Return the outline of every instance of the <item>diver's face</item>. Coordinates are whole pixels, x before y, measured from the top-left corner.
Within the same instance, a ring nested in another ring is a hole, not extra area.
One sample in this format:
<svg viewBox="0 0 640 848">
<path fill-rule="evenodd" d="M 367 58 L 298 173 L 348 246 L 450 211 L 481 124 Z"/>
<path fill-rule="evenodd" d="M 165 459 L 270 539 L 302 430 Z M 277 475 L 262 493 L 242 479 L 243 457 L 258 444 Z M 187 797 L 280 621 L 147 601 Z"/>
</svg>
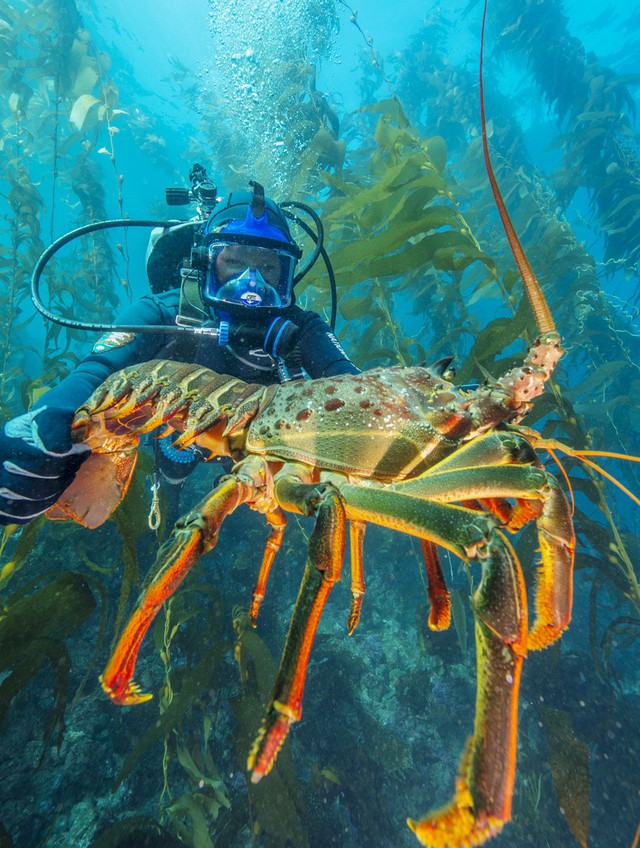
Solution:
<svg viewBox="0 0 640 848">
<path fill-rule="evenodd" d="M 281 258 L 277 252 L 262 248 L 250 247 L 242 245 L 227 245 L 219 253 L 216 259 L 216 275 L 221 285 L 243 273 L 247 268 L 260 271 L 265 281 L 270 284 L 275 286 L 279 283 L 281 272 Z"/>
</svg>

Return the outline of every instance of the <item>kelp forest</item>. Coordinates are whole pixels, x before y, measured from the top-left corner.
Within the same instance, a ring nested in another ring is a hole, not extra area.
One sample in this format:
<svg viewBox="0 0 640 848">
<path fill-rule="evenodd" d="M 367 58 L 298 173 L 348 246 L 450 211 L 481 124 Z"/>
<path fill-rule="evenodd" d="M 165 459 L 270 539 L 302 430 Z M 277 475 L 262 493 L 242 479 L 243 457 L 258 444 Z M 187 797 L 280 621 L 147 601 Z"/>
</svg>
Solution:
<svg viewBox="0 0 640 848">
<path fill-rule="evenodd" d="M 209 0 L 199 38 L 219 49 L 205 74 L 173 54 L 166 80 L 174 111 L 159 112 L 123 53 L 102 32 L 101 23 L 120 30 L 98 0 L 0 0 L 0 357 L 0 404 L 3 421 L 25 411 L 83 359 L 96 337 L 41 320 L 30 300 L 30 277 L 40 253 L 63 233 L 88 223 L 119 217 L 188 218 L 163 204 L 164 186 L 184 186 L 192 163 L 202 162 L 222 192 L 244 188 L 256 177 L 276 200 L 300 199 L 319 212 L 338 287 L 336 336 L 359 368 L 444 364 L 460 387 L 490 382 L 521 361 L 537 330 L 497 214 L 483 159 L 478 94 L 480 3 L 452 11 L 424 3 L 400 49 L 390 50 L 366 12 L 342 0 L 284 1 L 280 21 L 263 28 L 252 53 L 234 48 L 240 32 L 263 27 L 271 4 Z M 475 653 L 470 595 L 479 578 L 472 568 L 443 551 L 443 568 L 451 592 L 452 624 L 446 632 L 429 631 L 425 572 L 418 539 L 372 526 L 365 541 L 366 591 L 359 628 L 348 637 L 349 584 L 346 576 L 331 598 L 312 651 L 302 719 L 293 729 L 272 773 L 258 784 L 246 780 L 246 757 L 271 691 L 305 560 L 312 524 L 292 514 L 255 630 L 247 616 L 266 533 L 263 517 L 243 508 L 227 520 L 215 550 L 203 558 L 159 614 L 139 658 L 138 679 L 154 700 L 134 708 L 118 708 L 105 698 L 97 681 L 158 548 L 169 533 L 160 489 L 160 527 L 149 529 L 154 463 L 153 437 L 146 437 L 129 493 L 108 522 L 95 530 L 41 516 L 22 527 L 7 525 L 0 540 L 0 848 L 162 848 L 411 846 L 417 843 L 405 819 L 448 800 L 474 716 Z M 485 54 L 487 128 L 495 175 L 524 248 L 546 295 L 567 353 L 523 424 L 539 433 L 539 456 L 570 497 L 577 538 L 573 621 L 560 642 L 524 662 L 513 820 L 491 844 L 513 848 L 637 848 L 640 837 L 640 582 L 640 289 L 640 153 L 636 116 L 638 76 L 625 75 L 582 42 L 560 0 L 513 3 L 489 0 Z M 146 291 L 143 236 L 125 229 L 90 233 L 55 255 L 42 280 L 45 305 L 58 315 L 104 324 Z M 297 303 L 330 317 L 332 291 L 320 262 L 296 291 Z M 326 83 L 324 70 L 348 34 L 351 53 L 340 61 L 353 80 L 355 106 Z M 215 461 L 198 466 L 181 493 L 183 511 L 202 499 L 222 470 Z M 531 525 L 512 540 L 531 590 L 539 557 L 535 528 Z M 618 12 L 621 39 L 637 51 L 638 12 Z M 148 38 L 170 20 L 150 20 Z M 456 48 L 462 32 L 469 38 L 468 53 Z M 518 93 L 506 83 L 518 69 Z M 615 61 L 631 66 L 622 47 Z"/>
</svg>

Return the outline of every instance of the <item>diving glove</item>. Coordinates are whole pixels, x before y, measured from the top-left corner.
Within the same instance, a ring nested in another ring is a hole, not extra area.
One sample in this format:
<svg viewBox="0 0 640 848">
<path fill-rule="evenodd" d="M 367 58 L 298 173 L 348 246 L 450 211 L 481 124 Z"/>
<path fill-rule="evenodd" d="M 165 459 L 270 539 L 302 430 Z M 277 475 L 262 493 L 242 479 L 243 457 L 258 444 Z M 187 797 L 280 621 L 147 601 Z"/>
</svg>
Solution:
<svg viewBox="0 0 640 848">
<path fill-rule="evenodd" d="M 22 524 L 41 514 L 54 504 L 73 480 L 81 464 L 90 455 L 90 448 L 82 444 L 71 444 L 71 424 L 75 410 L 44 405 L 5 423 L 0 433 L 0 524 Z"/>
</svg>

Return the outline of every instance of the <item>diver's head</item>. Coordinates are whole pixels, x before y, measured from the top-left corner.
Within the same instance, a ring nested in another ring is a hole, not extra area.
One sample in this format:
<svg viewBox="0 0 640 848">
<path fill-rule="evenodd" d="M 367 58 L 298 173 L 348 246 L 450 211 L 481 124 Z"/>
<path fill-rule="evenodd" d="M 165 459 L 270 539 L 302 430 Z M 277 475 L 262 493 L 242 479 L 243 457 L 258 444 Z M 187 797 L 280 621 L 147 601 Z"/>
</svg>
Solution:
<svg viewBox="0 0 640 848">
<path fill-rule="evenodd" d="M 279 206 L 264 196 L 264 191 L 259 184 L 252 182 L 253 192 L 234 192 L 213 210 L 208 220 L 204 233 L 208 250 L 208 262 L 203 285 L 203 297 L 205 302 L 233 311 L 239 307 L 276 310 L 287 308 L 293 301 L 294 270 L 302 253 L 292 238 L 285 215 Z"/>
</svg>

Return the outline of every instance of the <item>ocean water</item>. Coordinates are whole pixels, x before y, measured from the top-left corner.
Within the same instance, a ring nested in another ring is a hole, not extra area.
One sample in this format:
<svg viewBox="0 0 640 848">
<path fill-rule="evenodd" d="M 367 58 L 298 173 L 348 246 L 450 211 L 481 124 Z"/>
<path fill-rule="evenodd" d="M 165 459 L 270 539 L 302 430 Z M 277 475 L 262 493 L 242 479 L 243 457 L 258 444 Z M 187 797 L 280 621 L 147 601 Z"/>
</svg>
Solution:
<svg viewBox="0 0 640 848">
<path fill-rule="evenodd" d="M 0 0 L 0 209 L 0 401 L 3 420 L 19 414 L 78 364 L 99 334 L 44 321 L 30 302 L 30 276 L 42 250 L 75 227 L 106 219 L 186 219 L 197 214 L 195 206 L 166 206 L 165 188 L 188 188 L 192 164 L 203 164 L 221 197 L 257 179 L 274 200 L 306 202 L 321 216 L 337 282 L 337 336 L 361 369 L 431 364 L 453 356 L 454 383 L 474 386 L 520 364 L 537 331 L 490 193 L 481 147 L 478 74 L 482 12 L 480 3 L 371 3 L 355 8 L 338 0 L 188 0 L 182 4 L 144 0 Z M 153 699 L 135 706 L 118 707 L 106 698 L 98 680 L 165 537 L 167 504 L 161 494 L 162 526 L 151 531 L 153 439 L 143 442 L 134 482 L 113 518 L 95 530 L 43 518 L 3 534 L 0 551 L 0 847 L 5 848 L 122 848 L 126 846 L 387 848 L 419 844 L 405 823 L 449 802 L 474 720 L 477 680 L 473 601 L 486 561 L 465 563 L 443 546 L 440 561 L 451 599 L 451 626 L 440 632 L 429 629 L 425 568 L 418 538 L 370 525 L 364 543 L 365 592 L 359 626 L 349 634 L 350 553 L 318 627 L 309 663 L 302 716 L 293 725 L 272 773 L 252 784 L 246 762 L 268 704 L 303 573 L 314 520 L 291 513 L 254 630 L 247 617 L 266 537 L 264 517 L 244 506 L 225 521 L 215 550 L 204 556 L 158 614 L 140 650 L 135 680 Z M 640 168 L 637 115 L 640 14 L 634 4 L 543 0 L 525 5 L 489 0 L 484 60 L 487 131 L 498 184 L 560 332 L 565 354 L 545 393 L 521 423 L 571 503 L 576 539 L 572 621 L 560 640 L 543 651 L 530 649 L 522 664 L 516 769 L 510 820 L 490 844 L 512 848 L 638 848 L 640 835 L 638 736 L 640 728 L 640 512 L 637 464 L 622 457 L 640 455 L 640 289 Z M 44 305 L 58 316 L 107 325 L 131 302 L 150 293 L 145 264 L 147 229 L 98 231 L 70 243 L 49 263 L 40 288 Z M 528 588 L 530 622 L 535 616 L 540 547 L 561 530 L 552 517 L 537 536 L 533 512 L 521 532 L 509 536 Z M 332 294 L 320 261 L 296 289 L 297 302 L 329 319 Z M 180 494 L 184 513 L 206 496 L 225 469 L 216 461 L 197 467 Z M 483 510 L 505 517 L 508 507 L 487 500 L 471 485 L 462 498 L 470 512 L 439 532 L 448 540 Z M 483 729 L 490 763 L 508 762 L 493 712 Z M 482 816 L 484 784 L 477 775 L 471 780 L 478 815 Z M 494 687 L 510 688 L 480 676 L 480 708 Z M 435 846 L 465 845 L 450 826 Z M 499 675 L 508 647 L 488 664 Z M 307 257 L 311 241 L 295 229 Z"/>
</svg>

